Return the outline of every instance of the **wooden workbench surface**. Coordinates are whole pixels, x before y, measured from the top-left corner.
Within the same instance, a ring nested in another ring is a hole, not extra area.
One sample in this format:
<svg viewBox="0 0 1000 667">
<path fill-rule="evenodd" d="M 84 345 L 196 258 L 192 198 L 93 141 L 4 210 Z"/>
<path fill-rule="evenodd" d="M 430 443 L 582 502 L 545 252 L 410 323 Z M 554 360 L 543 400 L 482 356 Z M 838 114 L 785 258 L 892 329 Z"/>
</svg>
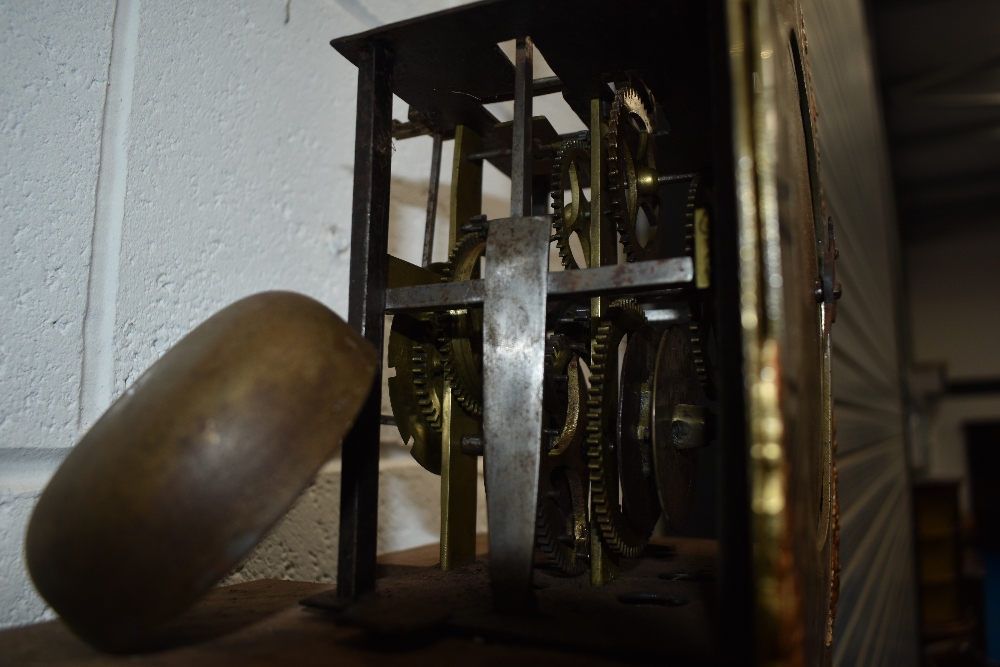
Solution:
<svg viewBox="0 0 1000 667">
<path fill-rule="evenodd" d="M 535 664 L 579 666 L 621 664 L 603 650 L 603 656 L 592 652 L 538 647 L 537 640 L 518 643 L 485 639 L 473 633 L 429 633 L 425 637 L 392 646 L 384 639 L 356 628 L 333 623 L 331 616 L 300 606 L 300 599 L 333 589 L 329 584 L 272 580 L 260 580 L 216 589 L 164 632 L 156 650 L 137 655 L 117 656 L 101 653 L 78 639 L 58 620 L 0 632 L 0 665 L 36 666 L 75 665 L 101 666 L 126 665 L 198 666 L 237 665 L 241 667 L 280 665 L 461 665 Z M 437 545 L 433 545 L 382 557 L 379 561 L 385 572 L 426 568 L 437 563 Z M 709 551 L 704 545 L 696 545 L 696 551 Z"/>
</svg>

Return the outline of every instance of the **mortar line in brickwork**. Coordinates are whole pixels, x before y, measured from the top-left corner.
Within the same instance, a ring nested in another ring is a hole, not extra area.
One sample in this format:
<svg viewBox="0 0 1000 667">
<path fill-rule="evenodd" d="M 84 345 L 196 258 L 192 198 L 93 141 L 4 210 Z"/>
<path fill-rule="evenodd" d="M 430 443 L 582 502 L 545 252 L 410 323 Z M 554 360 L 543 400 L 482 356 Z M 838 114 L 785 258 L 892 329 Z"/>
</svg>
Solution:
<svg viewBox="0 0 1000 667">
<path fill-rule="evenodd" d="M 89 428 L 111 402 L 114 377 L 114 334 L 122 233 L 127 183 L 129 127 L 133 98 L 139 24 L 140 0 L 117 0 L 113 22 L 111 51 L 100 148 L 100 160 L 95 191 L 95 204 L 87 300 L 83 326 L 83 347 L 78 425 L 81 430 Z"/>
</svg>

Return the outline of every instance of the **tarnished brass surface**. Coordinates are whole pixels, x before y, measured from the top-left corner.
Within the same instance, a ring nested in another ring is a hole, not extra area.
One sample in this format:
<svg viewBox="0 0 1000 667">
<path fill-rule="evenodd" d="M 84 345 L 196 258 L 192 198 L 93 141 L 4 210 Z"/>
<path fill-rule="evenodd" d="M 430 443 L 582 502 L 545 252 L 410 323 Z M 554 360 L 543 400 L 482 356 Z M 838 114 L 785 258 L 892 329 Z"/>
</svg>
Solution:
<svg viewBox="0 0 1000 667">
<path fill-rule="evenodd" d="M 433 314 L 394 314 L 389 336 L 387 362 L 389 367 L 395 370 L 395 375 L 387 379 L 390 404 L 402 442 L 410 444 L 412 439 L 411 455 L 425 469 L 435 474 L 441 474 L 442 411 L 444 385 L 440 356 L 436 347 L 437 327 Z"/>
<path fill-rule="evenodd" d="M 477 483 L 478 479 L 477 458 L 462 452 L 461 443 L 463 436 L 480 434 L 479 422 L 464 411 L 457 399 L 449 382 L 444 381 L 441 445 L 441 519 L 440 566 L 443 571 L 474 563 L 476 546 Z"/>
<path fill-rule="evenodd" d="M 445 377 L 452 387 L 455 399 L 464 410 L 477 418 L 482 414 L 483 389 L 482 384 L 482 323 L 483 311 L 477 308 L 453 310 L 439 316 L 438 322 L 443 330 L 439 341 Z M 477 233 L 463 235 L 451 251 L 445 273 L 451 281 L 468 281 L 480 277 L 481 262 L 487 247 L 485 236 Z"/>
<path fill-rule="evenodd" d="M 110 651 L 132 650 L 153 639 L 157 630 L 197 600 L 247 554 L 285 512 L 342 440 L 369 392 L 378 358 L 374 350 L 331 310 L 304 295 L 272 291 L 243 299 L 212 316 L 178 343 L 115 402 L 64 461 L 41 496 L 27 531 L 27 564 L 36 588 L 76 633 L 93 644 Z"/>
<path fill-rule="evenodd" d="M 395 314 L 390 329 L 387 358 L 388 366 L 396 371 L 393 377 L 388 378 L 389 399 L 398 430 L 404 443 L 412 441 L 411 454 L 420 465 L 434 474 L 440 474 L 441 464 L 442 399 L 443 385 L 440 355 L 437 349 L 438 325 L 433 313 Z M 388 264 L 387 283 L 390 287 L 401 287 L 439 283 L 446 280 L 444 274 L 445 264 L 435 263 L 425 269 L 390 255 Z"/>
<path fill-rule="evenodd" d="M 832 470 L 831 386 L 827 362 L 829 331 L 824 329 L 824 305 L 816 300 L 815 286 L 824 274 L 824 223 L 813 124 L 813 103 L 808 92 L 799 6 L 795 0 L 728 0 L 728 4 L 740 265 L 740 294 L 747 418 L 757 657 L 761 665 L 821 664 L 828 659 L 826 638 L 830 635 Z"/>
<path fill-rule="evenodd" d="M 387 288 L 393 288 L 440 283 L 446 281 L 445 277 L 435 272 L 435 264 L 425 268 L 412 264 L 394 256 L 388 255 Z"/>
<path fill-rule="evenodd" d="M 654 472 L 652 445 L 652 401 L 655 365 L 660 337 L 653 326 L 646 324 L 630 334 L 621 364 L 618 406 L 616 424 L 618 468 L 622 501 L 629 522 L 640 535 L 650 536 L 661 514 L 661 509 Z"/>
<path fill-rule="evenodd" d="M 589 521 L 588 516 L 589 480 L 584 446 L 585 430 L 584 420 L 586 387 L 582 377 L 579 357 L 571 348 L 570 338 L 562 334 L 554 334 L 548 339 L 543 398 L 545 412 L 538 508 L 536 527 L 538 549 L 547 562 L 566 574 L 577 575 L 587 572 L 589 545 Z"/>
<path fill-rule="evenodd" d="M 605 266 L 617 263 L 617 238 L 608 208 L 609 202 L 607 195 L 607 143 L 608 125 L 602 113 L 601 100 L 594 98 L 590 105 L 590 125 L 591 187 L 589 241 L 590 254 L 587 265 L 591 267 Z M 604 311 L 613 297 L 594 296 L 591 300 L 591 336 L 595 335 L 600 318 L 604 316 Z"/>
<path fill-rule="evenodd" d="M 661 235 L 658 228 L 659 216 L 658 181 L 652 137 L 655 128 L 650 111 L 635 89 L 629 86 L 617 90 L 609 118 L 607 169 L 611 208 L 627 261 L 658 259 L 661 253 Z M 639 232 L 639 215 L 644 216 L 648 225 L 648 237 L 642 241 Z"/>
<path fill-rule="evenodd" d="M 609 208 L 607 168 L 608 142 L 608 124 L 599 98 L 593 98 L 590 103 L 590 118 L 591 194 L 590 207 L 591 211 L 589 233 L 590 237 L 588 267 L 598 267 L 616 264 L 618 247 L 616 235 Z M 617 556 L 608 549 L 601 537 L 601 530 L 596 516 L 591 513 L 590 548 L 591 584 L 597 586 L 611 582 L 619 572 Z M 596 338 L 602 320 L 613 298 L 608 296 L 595 296 L 591 298 L 590 318 L 591 338 Z M 609 383 L 604 392 L 604 399 L 609 406 L 617 403 L 617 383 Z M 617 355 L 612 355 L 606 362 L 605 372 L 609 377 L 617 375 L 618 365 Z"/>
<path fill-rule="evenodd" d="M 461 439 L 481 432 L 478 420 L 482 407 L 481 346 L 482 309 L 463 309 L 444 313 L 395 314 L 389 344 L 389 365 L 396 369 L 396 376 L 389 380 L 390 399 L 394 416 L 404 441 L 413 438 L 412 456 L 426 469 L 441 476 L 441 523 L 440 566 L 446 570 L 471 563 L 475 556 L 476 507 L 478 476 L 476 458 L 462 452 Z M 482 139 L 470 127 L 459 125 L 455 131 L 455 146 L 452 170 L 449 243 L 452 250 L 447 264 L 431 266 L 448 280 L 466 281 L 479 275 L 479 261 L 485 249 L 485 237 L 463 233 L 461 228 L 482 211 L 482 160 L 470 160 L 469 156 L 482 151 Z M 389 287 L 399 287 L 394 277 L 408 285 L 431 284 L 429 272 L 397 260 L 389 264 Z"/>
<path fill-rule="evenodd" d="M 625 298 L 616 300 L 609 305 L 607 319 L 601 322 L 592 343 L 590 385 L 587 404 L 588 462 L 591 486 L 591 513 L 601 537 L 601 543 L 607 550 L 625 557 L 637 557 L 645 547 L 653 526 L 633 519 L 630 514 L 630 506 L 621 502 L 625 499 L 620 493 L 619 460 L 615 451 L 618 437 L 611 426 L 618 409 L 617 390 L 618 386 L 617 363 L 619 345 L 624 337 L 641 329 L 646 323 L 645 315 L 634 299 Z"/>
<path fill-rule="evenodd" d="M 710 229 L 710 217 L 706 208 L 699 207 L 695 209 L 693 229 L 694 236 L 695 284 L 698 289 L 708 289 L 711 285 Z"/>
<path fill-rule="evenodd" d="M 590 204 L 583 190 L 584 184 L 591 181 L 590 171 L 591 167 L 589 149 L 585 142 L 577 140 L 569 140 L 561 143 L 556 153 L 551 178 L 551 194 L 554 216 L 553 231 L 563 266 L 568 269 L 581 268 L 581 263 L 577 259 L 583 259 L 582 266 L 589 266 L 591 259 L 591 231 L 590 227 L 591 213 Z M 571 238 L 575 233 L 584 255 L 580 258 L 575 257 L 571 245 Z M 568 201 L 566 195 L 567 190 L 569 194 Z"/>
</svg>

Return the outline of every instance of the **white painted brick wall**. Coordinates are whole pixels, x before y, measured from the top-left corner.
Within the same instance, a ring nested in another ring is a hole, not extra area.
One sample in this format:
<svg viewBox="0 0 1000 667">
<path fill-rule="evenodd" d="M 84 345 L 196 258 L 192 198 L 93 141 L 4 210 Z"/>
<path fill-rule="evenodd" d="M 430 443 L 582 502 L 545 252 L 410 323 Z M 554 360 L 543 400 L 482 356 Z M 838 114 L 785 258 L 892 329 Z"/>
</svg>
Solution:
<svg viewBox="0 0 1000 667">
<path fill-rule="evenodd" d="M 0 0 L 0 305 L 0 626 L 30 622 L 51 615 L 32 589 L 23 565 L 23 534 L 34 501 L 58 462 L 114 397 L 187 332 L 217 310 L 243 296 L 268 288 L 305 292 L 346 316 L 356 77 L 356 70 L 329 46 L 329 39 L 460 3 L 446 0 L 219 0 L 92 0 L 83 4 L 43 0 Z M 287 519 L 235 577 L 288 576 L 328 580 L 335 571 L 339 467 L 334 460 Z M 380 549 L 397 549 L 437 540 L 438 478 L 423 472 L 407 456 L 392 429 L 383 429 L 384 475 L 382 486 Z M 420 137 L 397 145 L 393 166 L 390 252 L 418 262 L 431 141 Z M 445 146 L 435 258 L 445 258 L 450 145 Z M 490 216 L 503 215 L 509 184 L 493 173 L 485 184 Z M 397 105 L 396 117 L 405 117 L 405 105 Z"/>
<path fill-rule="evenodd" d="M 84 3 L 74 9 L 57 0 L 23 1 L 0 2 L 0 185 L 0 417 L 0 624 L 38 620 L 45 611 L 25 576 L 22 557 L 23 533 L 40 485 L 78 436 L 82 341 L 95 197 L 114 5 L 112 1 Z"/>
</svg>

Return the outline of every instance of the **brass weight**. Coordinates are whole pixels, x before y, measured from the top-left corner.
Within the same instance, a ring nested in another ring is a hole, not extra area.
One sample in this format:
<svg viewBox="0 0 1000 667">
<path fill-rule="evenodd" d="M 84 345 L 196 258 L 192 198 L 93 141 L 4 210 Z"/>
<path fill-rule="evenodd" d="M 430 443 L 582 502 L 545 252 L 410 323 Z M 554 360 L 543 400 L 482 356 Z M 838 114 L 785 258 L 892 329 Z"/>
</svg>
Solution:
<svg viewBox="0 0 1000 667">
<path fill-rule="evenodd" d="M 173 347 L 110 407 L 63 462 L 42 494 L 29 525 L 26 545 L 28 569 L 39 592 L 77 634 L 102 649 L 118 652 L 141 648 L 156 638 L 156 631 L 191 605 L 239 563 L 285 513 L 346 435 L 370 390 L 378 360 L 374 349 L 332 311 L 310 298 L 287 292 L 270 292 L 248 297 L 216 313 Z"/>
</svg>

